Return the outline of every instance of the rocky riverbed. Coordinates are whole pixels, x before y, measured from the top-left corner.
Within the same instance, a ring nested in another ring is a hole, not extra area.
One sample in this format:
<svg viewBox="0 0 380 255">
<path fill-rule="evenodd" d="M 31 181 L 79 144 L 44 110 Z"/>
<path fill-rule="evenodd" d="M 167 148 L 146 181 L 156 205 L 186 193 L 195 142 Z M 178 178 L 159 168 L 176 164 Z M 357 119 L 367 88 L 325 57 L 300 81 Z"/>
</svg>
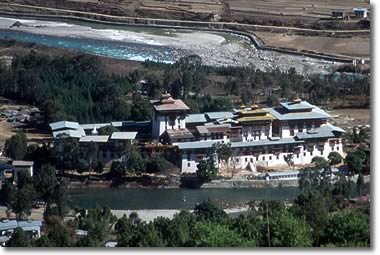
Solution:
<svg viewBox="0 0 380 255">
<path fill-rule="evenodd" d="M 85 25 L 62 22 L 22 19 L 0 17 L 0 34 L 11 31 L 24 33 L 15 40 L 23 39 L 38 43 L 44 44 L 44 39 L 28 37 L 28 34 L 51 36 L 59 39 L 51 46 L 71 48 L 70 39 L 72 44 L 82 43 L 81 47 L 72 48 L 94 54 L 117 58 L 142 61 L 149 59 L 154 61 L 173 62 L 185 55 L 196 54 L 202 58 L 204 64 L 214 66 L 254 66 L 264 71 L 278 68 L 282 71 L 286 71 L 293 67 L 300 73 L 306 74 L 317 73 L 328 73 L 338 67 L 340 63 L 312 58 L 256 49 L 247 37 L 227 33 L 166 29 L 160 28 L 140 29 L 124 27 L 96 26 L 96 28 L 89 23 Z M 5 35 L 12 38 L 12 34 Z"/>
</svg>

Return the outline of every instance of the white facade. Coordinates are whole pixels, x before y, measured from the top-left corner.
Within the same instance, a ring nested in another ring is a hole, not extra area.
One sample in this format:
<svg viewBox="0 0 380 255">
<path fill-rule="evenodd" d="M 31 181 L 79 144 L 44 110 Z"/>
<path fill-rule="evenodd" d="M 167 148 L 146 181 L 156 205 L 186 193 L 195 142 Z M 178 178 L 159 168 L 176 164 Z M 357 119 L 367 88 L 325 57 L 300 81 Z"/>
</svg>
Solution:
<svg viewBox="0 0 380 255">
<path fill-rule="evenodd" d="M 270 137 L 272 137 L 272 126 L 270 125 L 268 126 L 263 126 L 259 128 L 251 126 L 243 126 L 242 129 L 241 138 L 242 136 L 242 141 L 257 141 L 267 139 Z"/>
<path fill-rule="evenodd" d="M 185 129 L 186 127 L 185 117 L 181 114 L 177 113 L 177 114 L 170 113 L 172 114 L 161 114 L 155 111 L 153 112 L 152 125 L 152 134 L 154 138 L 158 138 L 159 137 L 167 130 L 176 130 Z"/>
<path fill-rule="evenodd" d="M 237 169 L 252 169 L 258 166 L 270 167 L 287 166 L 287 162 L 285 161 L 285 157 L 289 154 L 293 154 L 293 161 L 295 165 L 305 165 L 310 164 L 313 158 L 318 156 L 323 157 L 327 160 L 328 155 L 332 152 L 337 152 L 343 156 L 343 146 L 340 138 L 335 139 L 330 139 L 323 143 L 323 144 L 320 148 L 318 142 L 316 145 L 310 146 L 306 142 L 295 147 L 299 147 L 299 154 L 294 153 L 284 152 L 277 154 L 269 153 L 256 155 L 244 155 L 234 156 L 230 159 L 229 164 L 229 168 L 234 167 Z M 190 153 L 189 156 L 186 151 L 182 151 L 185 152 L 181 154 L 181 166 L 182 172 L 189 173 L 195 173 L 197 169 L 198 162 L 204 159 L 202 156 L 198 156 L 199 154 Z M 333 145 L 332 141 L 336 141 Z"/>
</svg>

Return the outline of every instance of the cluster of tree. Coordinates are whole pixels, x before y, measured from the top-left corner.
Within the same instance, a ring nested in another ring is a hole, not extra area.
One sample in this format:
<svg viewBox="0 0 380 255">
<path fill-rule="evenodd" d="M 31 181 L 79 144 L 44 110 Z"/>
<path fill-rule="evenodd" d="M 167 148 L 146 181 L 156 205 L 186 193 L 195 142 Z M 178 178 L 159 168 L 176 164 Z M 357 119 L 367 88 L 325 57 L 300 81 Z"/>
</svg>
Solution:
<svg viewBox="0 0 380 255">
<path fill-rule="evenodd" d="M 45 216 L 57 215 L 55 216 L 63 217 L 67 211 L 68 201 L 68 196 L 66 188 L 67 184 L 65 180 L 61 179 L 56 176 L 56 169 L 50 165 L 43 165 L 40 167 L 35 169 L 33 177 L 30 177 L 28 173 L 24 171 L 18 171 L 15 177 L 17 185 L 13 185 L 11 180 L 6 179 L 1 188 L 0 193 L 0 203 L 7 206 L 8 210 L 14 213 L 17 219 L 26 219 L 31 214 L 31 210 L 40 203 L 42 202 L 46 205 Z"/>
<path fill-rule="evenodd" d="M 142 156 L 141 154 L 135 146 L 128 146 L 120 161 L 113 161 L 111 166 L 110 173 L 111 176 L 117 178 L 121 178 L 129 174 L 157 173 L 159 173 L 169 169 L 173 168 L 173 165 L 162 157 L 157 156 L 147 157 Z"/>
<path fill-rule="evenodd" d="M 326 104 L 335 106 L 337 98 L 342 98 L 341 105 L 347 105 L 346 97 L 351 96 L 364 96 L 369 98 L 370 92 L 370 82 L 368 76 L 353 76 L 342 74 L 338 77 L 332 74 L 323 76 L 317 75 L 309 75 L 308 77 L 297 74 L 294 68 L 290 68 L 287 72 L 282 72 L 278 69 L 274 70 L 268 70 L 264 72 L 253 66 L 243 67 L 235 67 L 231 66 L 223 67 L 215 67 L 207 66 L 188 68 L 185 70 L 191 70 L 191 77 L 197 77 L 200 87 L 192 84 L 193 81 L 186 82 L 186 76 L 184 71 L 179 71 L 184 65 L 177 64 L 173 65 L 168 64 L 147 62 L 145 66 L 152 69 L 165 70 L 162 79 L 164 84 L 170 84 L 173 79 L 172 73 L 183 75 L 181 82 L 178 81 L 173 85 L 167 87 L 159 85 L 161 80 L 156 76 L 149 75 L 145 87 L 145 91 L 156 91 L 148 95 L 152 96 L 157 95 L 157 91 L 164 89 L 179 97 L 184 99 L 192 108 L 196 112 L 219 110 L 227 110 L 233 107 L 231 103 L 231 96 L 236 96 L 240 97 L 242 103 L 247 104 L 258 102 L 263 102 L 270 106 L 275 106 L 280 99 L 285 100 L 290 100 L 297 96 L 318 105 Z M 203 92 L 202 86 L 206 84 L 216 84 L 217 87 L 224 89 L 226 97 L 217 100 L 210 97 L 206 100 L 207 95 L 200 96 L 198 92 Z M 180 60 L 188 65 L 195 62 Z M 215 76 L 221 76 L 216 83 Z M 362 105 L 369 104 L 367 99 Z M 199 61 L 194 63 L 202 63 Z"/>
<path fill-rule="evenodd" d="M 136 213 L 131 213 L 128 218 L 126 215 L 117 220 L 107 208 L 99 208 L 88 210 L 87 215 L 83 210 L 76 219 L 68 222 L 64 225 L 60 222 L 49 220 L 47 224 L 47 231 L 41 238 L 34 240 L 21 231 L 16 231 L 6 246 L 17 247 L 33 246 L 44 247 L 96 247 L 103 246 L 111 238 L 116 241 L 118 247 L 368 247 L 370 243 L 369 218 L 369 210 L 347 208 L 333 211 L 326 211 L 326 205 L 317 200 L 308 199 L 301 206 L 306 215 L 300 215 L 300 201 L 290 207 L 280 201 L 252 201 L 250 210 L 236 218 L 229 217 L 225 211 L 209 201 L 202 202 L 196 206 L 192 212 L 183 210 L 171 219 L 160 217 L 150 222 L 143 222 Z M 87 230 L 87 235 L 83 237 L 75 235 L 75 229 Z"/>
<path fill-rule="evenodd" d="M 95 56 L 81 55 L 73 57 L 50 57 L 33 52 L 28 55 L 15 57 L 11 67 L 7 67 L 0 64 L 0 95 L 19 100 L 30 104 L 39 106 L 45 113 L 46 123 L 63 120 L 75 120 L 83 123 L 100 122 L 108 122 L 114 120 L 124 120 L 129 118 L 132 110 L 140 105 L 143 100 L 139 97 L 139 101 L 128 101 L 127 94 L 136 90 L 134 85 L 127 76 L 113 75 L 106 74 L 99 61 L 97 61 Z M 149 118 L 149 115 L 141 115 L 140 118 Z"/>
</svg>

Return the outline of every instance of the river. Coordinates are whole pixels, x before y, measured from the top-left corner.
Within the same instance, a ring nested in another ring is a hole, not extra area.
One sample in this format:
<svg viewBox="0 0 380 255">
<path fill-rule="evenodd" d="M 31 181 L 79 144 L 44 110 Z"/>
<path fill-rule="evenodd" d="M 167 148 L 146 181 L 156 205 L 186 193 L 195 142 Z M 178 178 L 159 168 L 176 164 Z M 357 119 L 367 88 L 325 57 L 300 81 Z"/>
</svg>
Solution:
<svg viewBox="0 0 380 255">
<path fill-rule="evenodd" d="M 240 205 L 253 200 L 262 200 L 266 199 L 277 200 L 293 200 L 299 193 L 298 187 L 278 187 L 276 188 L 253 188 L 231 189 L 119 189 L 115 188 L 97 189 L 76 189 L 70 190 L 71 206 L 82 208 L 93 208 L 96 206 L 107 206 L 115 210 L 123 210 L 132 209 L 136 210 L 143 209 L 193 209 L 197 203 L 210 199 L 216 204 L 224 207 L 228 205 Z"/>
<path fill-rule="evenodd" d="M 263 71 L 270 69 L 278 69 L 286 71 L 293 66 L 300 74 L 319 73 L 329 73 L 343 63 L 328 61 L 312 58 L 256 49 L 247 37 L 231 33 L 189 30 L 179 30 L 173 29 L 121 26 L 106 25 L 88 22 L 58 21 L 51 21 L 22 18 L 12 18 L 0 17 L 0 39 L 14 39 L 18 41 L 29 42 L 55 47 L 77 50 L 86 53 L 121 59 L 143 61 L 148 60 L 170 63 L 174 62 L 181 57 L 193 54 L 199 55 L 205 65 L 216 66 L 254 66 Z"/>
</svg>

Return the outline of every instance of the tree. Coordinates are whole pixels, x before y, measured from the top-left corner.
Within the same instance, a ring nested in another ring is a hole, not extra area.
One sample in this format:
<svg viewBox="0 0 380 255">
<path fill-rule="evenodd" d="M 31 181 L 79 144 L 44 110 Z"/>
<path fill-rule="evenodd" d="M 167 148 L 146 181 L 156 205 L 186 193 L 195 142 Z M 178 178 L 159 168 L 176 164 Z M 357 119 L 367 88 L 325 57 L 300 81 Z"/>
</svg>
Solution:
<svg viewBox="0 0 380 255">
<path fill-rule="evenodd" d="M 211 200 L 209 200 L 201 203 L 197 205 L 194 209 L 194 213 L 199 219 L 207 221 L 221 222 L 227 219 L 228 217 L 227 213 L 222 209 L 218 207 L 211 202 Z"/>
<path fill-rule="evenodd" d="M 98 131 L 98 135 L 112 135 L 112 133 L 116 132 L 120 132 L 118 131 L 120 130 L 115 127 L 110 125 L 111 126 L 106 126 L 102 127 L 97 130 Z"/>
<path fill-rule="evenodd" d="M 17 187 L 14 191 L 10 193 L 8 198 L 9 202 L 10 209 L 16 214 L 16 219 L 25 219 L 31 214 L 31 210 L 34 204 L 35 200 L 37 196 L 32 182 L 32 178 L 26 175 L 28 174 L 21 172 L 17 172 Z"/>
<path fill-rule="evenodd" d="M 353 152 L 348 153 L 345 159 L 345 163 L 347 164 L 348 170 L 351 175 L 360 173 L 363 167 L 364 163 L 366 159 L 366 154 L 361 150 L 356 150 Z"/>
<path fill-rule="evenodd" d="M 44 202 L 49 203 L 52 199 L 53 191 L 55 187 L 55 186 L 59 184 L 59 182 L 56 176 L 56 168 L 50 165 L 42 165 L 41 167 L 37 168 L 35 172 L 34 173 L 33 180 L 34 186 L 36 189 L 39 198 L 43 198 L 42 199 Z"/>
<path fill-rule="evenodd" d="M 312 158 L 311 162 L 315 164 L 316 168 L 320 169 L 324 169 L 329 167 L 329 163 L 328 162 L 325 158 L 318 156 Z"/>
<path fill-rule="evenodd" d="M 100 161 L 98 161 L 94 169 L 97 174 L 102 174 L 104 170 L 104 164 Z"/>
<path fill-rule="evenodd" d="M 286 211 L 283 213 L 274 213 L 271 218 L 270 225 L 270 234 L 271 232 L 270 240 L 270 244 L 267 246 L 274 247 L 308 247 L 312 246 L 312 239 L 310 234 L 310 230 L 307 224 L 302 220 L 293 216 Z"/>
<path fill-rule="evenodd" d="M 278 105 L 279 101 L 278 97 L 276 95 L 272 94 L 270 95 L 266 98 L 266 102 L 267 106 L 272 107 L 276 107 L 274 106 Z"/>
<path fill-rule="evenodd" d="M 215 165 L 215 162 L 212 156 L 208 158 L 200 161 L 197 166 L 197 170 L 196 173 L 199 180 L 203 182 L 209 182 L 214 178 L 216 177 L 218 170 Z"/>
<path fill-rule="evenodd" d="M 29 237 L 20 227 L 16 228 L 13 234 L 10 239 L 6 242 L 6 247 L 28 247 L 32 246 L 31 243 L 31 241 Z"/>
<path fill-rule="evenodd" d="M 290 154 L 284 155 L 284 159 L 285 161 L 288 165 L 288 166 L 293 168 L 294 170 L 294 154 L 292 153 Z"/>
<path fill-rule="evenodd" d="M 27 139 L 25 134 L 21 132 L 18 132 L 17 134 L 6 140 L 4 148 L 5 154 L 6 156 L 11 158 L 15 160 L 23 160 L 27 150 Z"/>
<path fill-rule="evenodd" d="M 225 164 L 227 168 L 227 173 L 228 171 L 229 161 L 233 154 L 233 152 L 231 148 L 231 143 L 226 144 L 224 143 L 218 143 L 213 145 L 213 148 L 217 156 L 218 160 L 218 165 L 220 160 Z"/>
<path fill-rule="evenodd" d="M 73 236 L 68 227 L 61 222 L 54 220 L 53 222 L 49 222 L 47 226 L 46 235 L 49 241 L 47 242 L 49 243 L 51 247 L 69 247 L 73 246 Z"/>
<path fill-rule="evenodd" d="M 339 153 L 334 151 L 335 152 L 330 152 L 328 156 L 329 161 L 330 165 L 336 165 L 341 163 L 343 159 L 343 158 Z"/>
<path fill-rule="evenodd" d="M 77 168 L 79 164 L 79 159 L 81 159 L 79 142 L 76 138 L 69 137 L 66 135 L 59 135 L 55 140 L 54 138 L 53 156 L 56 162 L 56 167 L 60 170 L 73 170 Z"/>
<path fill-rule="evenodd" d="M 193 228 L 191 233 L 192 237 L 190 243 L 191 247 L 255 247 L 255 240 L 250 240 L 244 239 L 236 232 L 227 227 L 229 226 L 211 222 L 197 222 Z"/>
<path fill-rule="evenodd" d="M 350 210 L 343 210 L 330 215 L 326 226 L 321 237 L 321 245 L 326 245 L 324 246 L 332 245 L 340 247 L 369 247 L 370 243 L 370 234 L 369 217 L 363 213 L 357 212 Z"/>
</svg>

